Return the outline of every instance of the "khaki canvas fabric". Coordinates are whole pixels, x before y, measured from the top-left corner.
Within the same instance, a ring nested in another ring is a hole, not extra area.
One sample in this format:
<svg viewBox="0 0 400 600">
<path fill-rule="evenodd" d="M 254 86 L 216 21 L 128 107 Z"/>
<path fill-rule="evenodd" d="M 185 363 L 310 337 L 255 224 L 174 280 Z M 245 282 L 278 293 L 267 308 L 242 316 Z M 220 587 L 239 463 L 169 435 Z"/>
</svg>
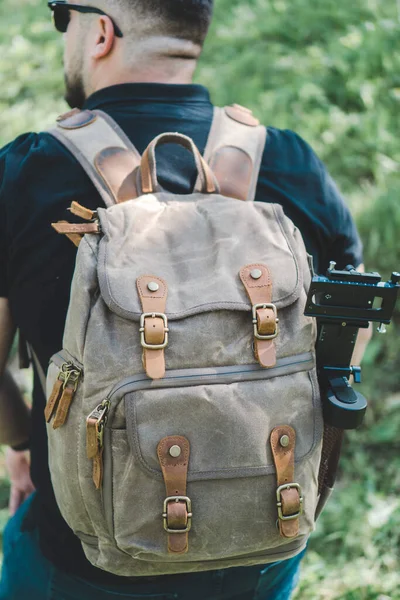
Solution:
<svg viewBox="0 0 400 600">
<path fill-rule="evenodd" d="M 56 498 L 64 518 L 82 542 L 87 557 L 97 567 L 122 576 L 181 573 L 271 562 L 291 557 L 303 549 L 314 526 L 323 427 L 314 352 L 316 330 L 314 320 L 303 315 L 311 275 L 302 237 L 278 205 L 244 202 L 218 195 L 197 193 L 178 197 L 164 192 L 139 197 L 97 212 L 102 235 L 86 235 L 79 247 L 62 350 L 52 358 L 47 377 L 48 398 L 64 365 L 73 363 L 82 373 L 65 425 L 57 429 L 48 423 L 50 467 Z M 183 436 L 191 443 L 186 492 L 192 503 L 192 527 L 188 535 L 188 552 L 179 555 L 168 552 L 168 535 L 163 526 L 164 483 L 156 447 L 165 436 Z M 143 368 L 139 324 L 142 309 L 135 282 L 145 274 L 164 279 L 168 287 L 166 306 L 170 339 L 165 351 L 166 377 L 155 381 L 146 376 Z M 301 485 L 304 509 L 299 519 L 299 535 L 293 539 L 282 538 L 277 527 L 276 473 L 269 440 L 273 428 L 285 424 L 296 430 L 295 481 Z M 267 266 L 272 277 L 272 301 L 277 307 L 280 331 L 275 339 L 277 362 L 271 369 L 261 368 L 255 357 L 251 305 L 238 272 L 248 264 Z M 99 490 L 93 482 L 93 463 L 87 456 L 87 417 L 107 399 L 108 419 L 104 432 L 102 457 L 103 477 Z"/>
</svg>

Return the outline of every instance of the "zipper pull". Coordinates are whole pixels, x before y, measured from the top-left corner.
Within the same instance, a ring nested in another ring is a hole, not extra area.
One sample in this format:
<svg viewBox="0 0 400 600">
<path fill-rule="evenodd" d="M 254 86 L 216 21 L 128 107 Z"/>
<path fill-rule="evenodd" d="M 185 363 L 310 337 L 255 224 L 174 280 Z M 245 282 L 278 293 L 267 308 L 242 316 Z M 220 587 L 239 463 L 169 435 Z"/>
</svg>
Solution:
<svg viewBox="0 0 400 600">
<path fill-rule="evenodd" d="M 64 363 L 61 367 L 57 380 L 56 380 L 51 394 L 46 405 L 45 412 L 44 411 L 46 422 L 49 423 L 52 417 L 58 401 L 62 392 L 65 379 L 65 374 L 72 363 Z"/>
<path fill-rule="evenodd" d="M 103 476 L 103 451 L 104 431 L 108 418 L 108 414 L 110 406 L 110 400 L 106 400 L 98 406 L 87 418 L 87 453 L 88 459 L 93 460 L 93 479 L 96 489 L 100 489 L 101 487 Z"/>
<path fill-rule="evenodd" d="M 75 365 L 71 365 L 64 371 L 64 382 L 62 387 L 63 391 L 59 401 L 57 410 L 53 425 L 53 429 L 57 429 L 65 424 L 74 397 L 82 374 L 82 369 L 77 368 Z"/>
<path fill-rule="evenodd" d="M 51 394 L 46 405 L 44 413 L 45 417 L 47 423 L 49 423 L 51 419 L 60 395 L 62 391 L 63 381 L 61 377 L 61 371 L 55 383 Z"/>
</svg>

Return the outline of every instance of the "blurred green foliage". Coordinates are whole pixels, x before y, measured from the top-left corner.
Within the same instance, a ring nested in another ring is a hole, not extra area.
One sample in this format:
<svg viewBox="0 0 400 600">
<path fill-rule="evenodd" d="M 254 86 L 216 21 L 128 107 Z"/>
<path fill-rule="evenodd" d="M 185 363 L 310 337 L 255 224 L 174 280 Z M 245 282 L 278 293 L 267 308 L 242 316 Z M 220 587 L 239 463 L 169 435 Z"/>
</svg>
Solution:
<svg viewBox="0 0 400 600">
<path fill-rule="evenodd" d="M 387 278 L 394 269 L 400 270 L 400 173 L 400 1 L 391 0 L 216 0 L 215 19 L 197 75 L 197 81 L 209 86 L 215 104 L 239 103 L 251 107 L 265 124 L 295 130 L 311 144 L 326 164 L 348 199 L 358 223 L 365 246 L 365 263 L 369 269 L 377 269 Z M 387 336 L 375 336 L 368 349 L 365 361 L 363 391 L 371 401 L 366 423 L 360 430 L 348 436 L 342 461 L 340 482 L 311 542 L 296 600 L 400 600 L 400 594 L 400 384 L 398 349 L 400 317 L 398 312 Z M 66 108 L 63 101 L 62 38 L 54 32 L 44 0 L 0 0 L 0 146 L 22 132 L 44 128 Z M 8 484 L 4 482 L 0 495 L 0 509 L 5 506 Z"/>
</svg>

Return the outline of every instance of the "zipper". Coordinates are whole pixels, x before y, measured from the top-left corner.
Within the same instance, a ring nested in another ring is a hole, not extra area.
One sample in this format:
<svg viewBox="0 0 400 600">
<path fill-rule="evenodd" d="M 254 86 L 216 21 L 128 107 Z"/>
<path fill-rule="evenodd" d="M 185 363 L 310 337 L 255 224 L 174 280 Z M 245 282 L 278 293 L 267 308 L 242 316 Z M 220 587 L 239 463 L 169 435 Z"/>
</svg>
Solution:
<svg viewBox="0 0 400 600">
<path fill-rule="evenodd" d="M 277 361 L 277 365 L 269 369 L 260 368 L 256 365 L 247 365 L 232 367 L 219 367 L 212 369 L 188 369 L 167 371 L 165 378 L 158 380 L 151 380 L 143 374 L 127 378 L 114 386 L 103 401 L 88 416 L 87 421 L 97 425 L 97 442 L 100 450 L 103 446 L 104 430 L 108 422 L 110 422 L 121 397 L 127 393 L 145 389 L 155 389 L 169 387 L 195 386 L 209 383 L 214 384 L 232 383 L 236 381 L 244 381 L 264 379 L 266 380 L 274 377 L 288 375 L 299 371 L 311 369 L 314 365 L 314 355 L 310 352 L 295 356 L 295 360 L 291 357 L 284 358 Z"/>
<path fill-rule="evenodd" d="M 45 411 L 46 422 L 49 423 L 54 415 L 53 428 L 56 429 L 64 425 L 68 417 L 69 411 L 82 376 L 83 370 L 72 362 L 64 362 L 61 366 L 61 368 L 46 406 Z"/>
<path fill-rule="evenodd" d="M 111 402 L 110 400 L 106 399 L 93 410 L 87 418 L 87 427 L 89 431 L 93 427 L 93 433 L 88 436 L 87 452 L 88 458 L 92 458 L 99 450 L 103 448 L 104 442 L 104 430 L 107 423 Z"/>
</svg>

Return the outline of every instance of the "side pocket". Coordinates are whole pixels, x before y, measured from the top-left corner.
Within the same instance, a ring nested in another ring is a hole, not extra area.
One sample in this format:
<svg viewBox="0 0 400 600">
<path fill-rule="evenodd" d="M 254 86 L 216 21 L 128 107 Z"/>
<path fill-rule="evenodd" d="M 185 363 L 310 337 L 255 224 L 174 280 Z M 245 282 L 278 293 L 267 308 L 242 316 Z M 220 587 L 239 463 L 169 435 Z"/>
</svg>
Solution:
<svg viewBox="0 0 400 600">
<path fill-rule="evenodd" d="M 64 421 L 64 425 L 54 428 L 57 423 L 53 417 L 47 424 L 47 428 L 49 455 L 49 465 L 52 483 L 58 506 L 63 517 L 74 532 L 81 531 L 90 536 L 94 536 L 95 532 L 85 506 L 82 495 L 80 483 L 81 479 L 79 468 L 79 454 L 82 444 L 82 416 L 81 405 L 83 390 L 80 384 L 76 390 L 73 403 L 68 403 L 68 410 L 66 415 L 65 406 L 60 405 L 62 393 L 58 395 L 58 403 L 51 413 L 57 415 L 59 406 L 64 419 L 59 418 L 58 423 Z M 63 351 L 53 357 L 48 370 L 46 386 L 47 397 L 51 398 L 53 389 L 60 375 L 63 365 L 72 363 L 71 357 Z"/>
</svg>

